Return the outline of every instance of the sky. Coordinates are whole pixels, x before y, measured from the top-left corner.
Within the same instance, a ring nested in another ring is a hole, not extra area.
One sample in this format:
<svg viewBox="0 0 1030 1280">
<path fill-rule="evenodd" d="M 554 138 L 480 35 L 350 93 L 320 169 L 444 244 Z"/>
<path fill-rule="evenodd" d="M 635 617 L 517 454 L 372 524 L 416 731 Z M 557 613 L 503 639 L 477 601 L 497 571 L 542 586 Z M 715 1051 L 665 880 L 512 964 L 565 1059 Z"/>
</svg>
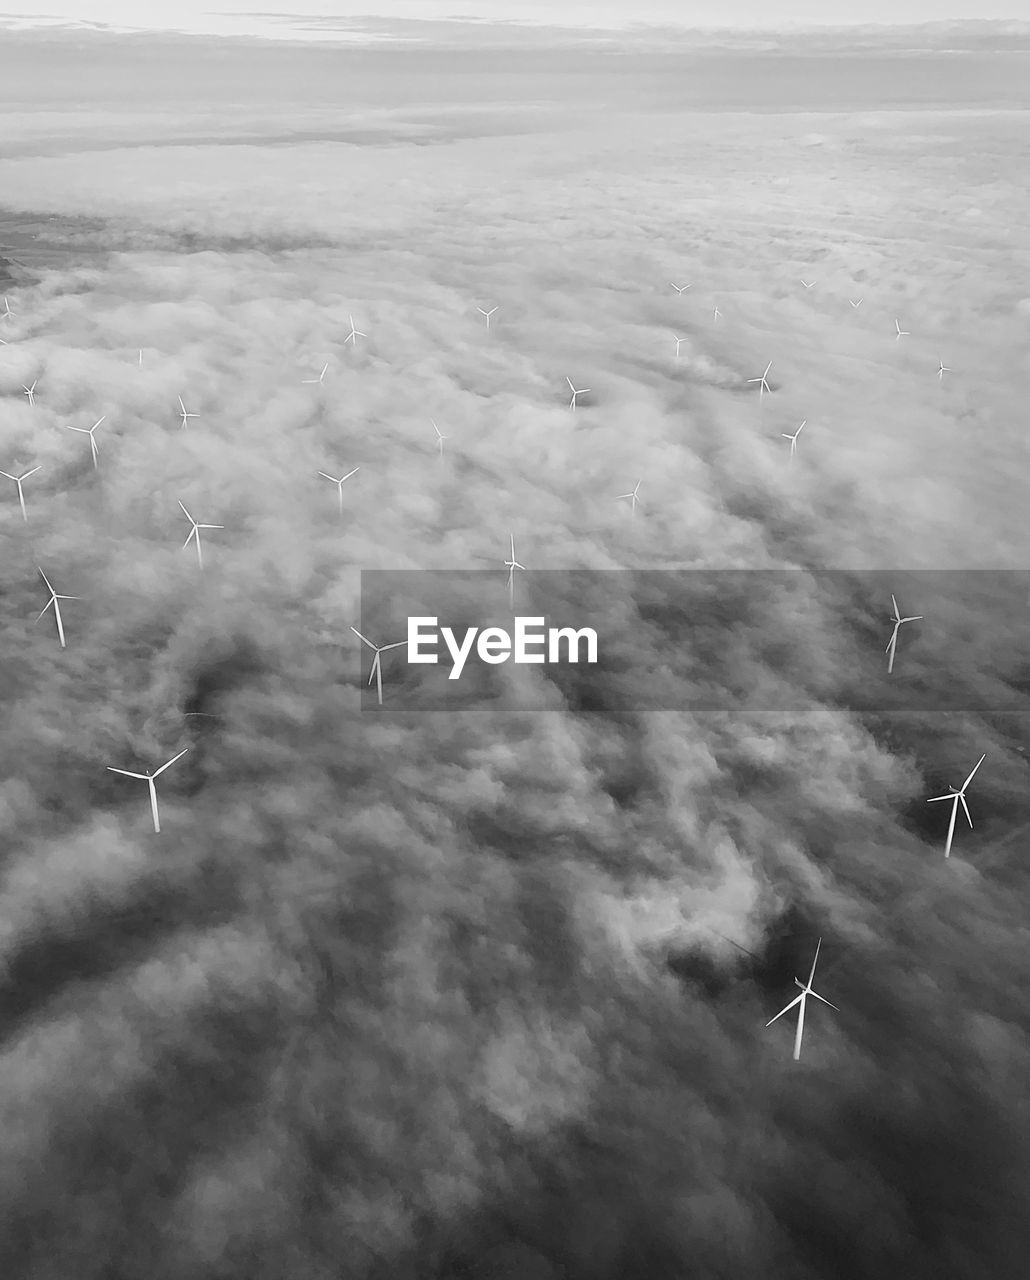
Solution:
<svg viewBox="0 0 1030 1280">
<path fill-rule="evenodd" d="M 992 0 L 976 5 L 967 0 L 863 0 L 782 0 L 773 7 L 764 0 L 704 0 L 688 3 L 675 0 L 512 0 L 325 0 L 283 0 L 265 10 L 253 0 L 221 0 L 213 4 L 199 4 L 192 0 L 149 0 L 146 4 L 89 0 L 42 0 L 36 5 L 25 0 L 8 15 L 23 15 L 30 21 L 70 20 L 106 24 L 125 29 L 178 29 L 215 34 L 306 34 L 310 39 L 315 33 L 302 22 L 282 19 L 331 18 L 434 19 L 460 17 L 488 21 L 617 28 L 636 23 L 697 27 L 772 28 L 795 24 L 850 25 L 883 23 L 894 25 L 953 20 L 1026 18 L 1025 10 L 1013 0 Z"/>
<path fill-rule="evenodd" d="M 758 1280 L 1024 1280 L 1029 1247 L 1030 1053 L 1030 676 L 1027 669 L 1030 322 L 1030 83 L 1023 52 L 854 56 L 639 51 L 616 59 L 595 48 L 334 48 L 28 32 L 0 39 L 0 977 L 0 1262 L 17 1280 L 330 1280 L 645 1280 L 696 1275 Z M 583 673 L 512 670 L 458 709 L 418 709 L 419 673 L 385 651 L 381 708 L 360 632 L 385 645 L 435 569 L 474 575 L 473 614 L 504 612 L 510 538 L 528 601 L 549 570 L 602 570 L 615 584 L 576 624 L 597 624 L 602 662 Z M 798 1063 L 792 1013 L 767 1026 L 808 973 L 821 938 L 819 969 Z M 948 856 L 945 802 L 984 753 Z M 138 773 L 185 752 L 158 780 L 160 834 Z M 413 587 L 365 593 L 363 571 L 398 570 Z M 896 689 L 903 711 L 855 698 L 856 686 Z M 892 594 L 907 617 L 888 676 Z M 59 633 L 43 575 L 64 598 Z M 201 565 L 189 518 L 205 523 Z"/>
</svg>

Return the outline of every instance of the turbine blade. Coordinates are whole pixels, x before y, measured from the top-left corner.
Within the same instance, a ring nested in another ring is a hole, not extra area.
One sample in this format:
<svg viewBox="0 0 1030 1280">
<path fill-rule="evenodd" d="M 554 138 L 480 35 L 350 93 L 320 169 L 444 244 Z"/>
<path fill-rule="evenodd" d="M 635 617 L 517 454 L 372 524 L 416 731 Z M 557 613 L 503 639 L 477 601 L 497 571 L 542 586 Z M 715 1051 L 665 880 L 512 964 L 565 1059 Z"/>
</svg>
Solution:
<svg viewBox="0 0 1030 1280">
<path fill-rule="evenodd" d="M 765 1024 L 767 1027 L 784 1015 L 801 1002 L 805 998 L 805 994 L 803 993 L 796 997 L 776 1015 Z"/>
<path fill-rule="evenodd" d="M 808 982 L 809 989 L 813 980 L 821 946 L 821 936 L 818 941 L 816 950 L 812 965 Z"/>
<path fill-rule="evenodd" d="M 145 780 L 147 779 L 148 775 L 138 773 L 108 766 L 108 771 L 112 771 L 122 775 Z"/>
<path fill-rule="evenodd" d="M 374 651 L 376 647 L 372 642 L 365 637 L 355 628 L 352 625 L 350 628 L 355 635 Z"/>
<path fill-rule="evenodd" d="M 973 825 L 969 810 L 964 795 L 960 794 L 959 798 L 971 829 L 973 828 Z"/>
<path fill-rule="evenodd" d="M 977 771 L 985 759 L 986 753 L 984 753 L 980 758 L 966 779 L 961 789 L 963 793 L 968 786 Z"/>
<path fill-rule="evenodd" d="M 809 994 L 821 1002 L 838 1011 L 840 1011 L 838 1007 L 830 1002 L 813 990 L 811 990 L 807 993 Z"/>
<path fill-rule="evenodd" d="M 185 748 L 154 772 L 151 776 L 155 778 L 168 768 L 184 755 L 188 752 L 189 748 Z"/>
</svg>

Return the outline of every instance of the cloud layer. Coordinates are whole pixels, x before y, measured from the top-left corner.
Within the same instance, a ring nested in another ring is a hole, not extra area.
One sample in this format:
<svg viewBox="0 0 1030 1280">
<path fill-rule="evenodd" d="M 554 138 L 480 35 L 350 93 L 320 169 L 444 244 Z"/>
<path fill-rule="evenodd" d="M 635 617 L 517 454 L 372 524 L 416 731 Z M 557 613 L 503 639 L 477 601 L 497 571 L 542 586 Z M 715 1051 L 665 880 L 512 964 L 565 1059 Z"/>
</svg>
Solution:
<svg viewBox="0 0 1030 1280">
<path fill-rule="evenodd" d="M 165 111 L 154 146 L 100 103 L 39 139 L 44 97 L 24 101 L 1 165 L 11 319 L 0 321 L 0 467 L 25 480 L 26 522 L 12 481 L 0 496 L 1 718 L 0 1245 L 12 1276 L 564 1278 L 1017 1277 L 1026 1265 L 1027 1100 L 1026 739 L 1016 606 L 992 615 L 996 587 L 899 601 L 926 618 L 899 657 L 898 675 L 984 653 L 982 679 L 1011 709 L 864 715 L 841 704 L 831 677 L 865 636 L 874 655 L 888 640 L 890 600 L 843 593 L 802 638 L 813 665 L 802 680 L 768 635 L 791 636 L 791 609 L 762 601 L 732 631 L 734 673 L 759 691 L 797 679 L 792 705 L 699 712 L 604 706 L 603 688 L 512 683 L 505 698 L 446 715 L 405 712 L 402 676 L 384 660 L 386 705 L 362 705 L 360 570 L 493 569 L 503 594 L 509 531 L 530 573 L 546 569 L 865 570 L 1014 569 L 1026 564 L 1022 422 L 1028 204 L 1022 116 L 974 111 L 682 115 L 661 76 L 641 100 L 641 79 L 589 66 L 589 93 L 549 66 L 533 85 L 488 66 L 495 101 L 471 110 L 471 80 L 409 105 L 402 64 L 357 107 L 305 100 L 285 116 L 252 85 L 225 121 L 210 101 Z M 811 1009 L 799 1064 L 788 1018 L 765 1030 L 823 937 L 817 988 L 841 1010 Z M 676 599 L 655 600 L 638 669 L 675 683 Z M 985 751 L 952 858 L 942 858 L 947 817 L 924 801 L 958 784 Z M 159 781 L 162 833 L 152 831 L 146 784 L 107 771 L 151 769 L 189 748 Z M 927 102 L 948 97 L 947 64 L 933 63 L 920 90 Z M 207 524 L 202 573 L 179 504 Z M 62 650 L 39 567 L 64 594 Z M 181 68 L 181 51 L 156 46 L 156 81 Z M 356 468 L 340 514 L 331 476 Z M 607 83 L 613 105 L 603 118 L 583 115 Z M 592 394 L 570 413 L 565 377 Z M 97 468 L 82 433 L 100 418 Z M 807 419 L 796 459 L 781 436 Z M 772 360 L 769 396 L 748 384 Z M 615 501 L 640 479 L 641 509 Z M 750 80 L 726 98 L 763 100 Z"/>
</svg>

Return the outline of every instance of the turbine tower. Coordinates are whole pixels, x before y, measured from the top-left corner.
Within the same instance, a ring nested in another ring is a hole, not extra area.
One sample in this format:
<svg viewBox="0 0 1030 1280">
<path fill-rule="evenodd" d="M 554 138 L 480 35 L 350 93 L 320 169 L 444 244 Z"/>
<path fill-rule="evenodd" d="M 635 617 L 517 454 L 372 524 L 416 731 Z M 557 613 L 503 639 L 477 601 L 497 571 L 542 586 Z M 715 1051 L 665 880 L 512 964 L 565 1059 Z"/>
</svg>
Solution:
<svg viewBox="0 0 1030 1280">
<path fill-rule="evenodd" d="M 376 645 L 365 637 L 351 625 L 352 632 L 367 646 L 372 649 L 374 654 L 368 683 L 370 686 L 374 678 L 377 685 L 378 704 L 381 706 L 383 702 L 382 683 L 381 653 L 404 646 L 408 643 L 404 641 L 381 646 Z"/>
<path fill-rule="evenodd" d="M 190 748 L 185 748 L 154 772 L 139 773 L 107 766 L 108 770 L 125 776 L 147 781 L 148 783 L 154 829 L 156 833 L 160 833 L 160 826 L 155 779 L 185 754 Z"/>
<path fill-rule="evenodd" d="M 66 648 L 62 617 L 60 609 L 60 600 L 70 600 L 79 599 L 79 597 L 57 593 L 43 571 L 39 568 L 40 573 L 51 595 L 50 599 L 47 604 L 37 617 L 37 622 L 42 618 L 49 608 L 53 606 L 55 614 L 57 629 L 61 647 Z"/>
<path fill-rule="evenodd" d="M 767 376 L 771 368 L 773 362 L 771 360 L 767 365 L 762 375 L 757 378 L 752 378 L 747 380 L 748 384 L 758 383 L 760 387 L 760 401 L 766 392 L 770 392 L 770 388 L 767 381 Z"/>
<path fill-rule="evenodd" d="M 949 787 L 949 792 L 945 795 L 928 799 L 928 803 L 943 801 L 952 801 L 952 809 L 946 843 L 945 858 L 949 858 L 953 840 L 959 803 L 961 803 L 971 829 L 973 825 L 965 797 L 965 793 L 973 777 L 986 757 L 984 752 L 960 788 Z"/>
<path fill-rule="evenodd" d="M 183 550 L 189 545 L 190 541 L 195 540 L 198 557 L 198 564 L 201 571 L 203 570 L 202 550 L 200 533 L 200 529 L 223 529 L 224 526 L 213 524 L 201 524 L 196 521 L 181 502 L 179 501 L 180 508 L 193 527 L 183 545 Z"/>
<path fill-rule="evenodd" d="M 15 475 L 0 470 L 0 476 L 3 476 L 15 482 L 23 520 L 27 523 L 27 516 L 23 490 L 22 485 L 24 480 L 41 470 L 42 466 L 40 465 L 20 475 Z"/>
<path fill-rule="evenodd" d="M 895 597 L 892 592 L 891 598 L 894 611 L 891 618 L 894 623 L 893 633 L 884 652 L 889 655 L 888 668 L 888 674 L 892 674 L 899 630 L 902 624 L 917 620 L 922 620 L 922 615 L 902 617 Z"/>
<path fill-rule="evenodd" d="M 339 511 L 340 518 L 342 519 L 344 512 L 342 487 L 345 482 L 360 470 L 360 467 L 356 467 L 342 477 L 338 478 L 334 477 L 323 471 L 319 471 L 319 475 L 331 481 L 336 484 L 338 489 Z"/>
<path fill-rule="evenodd" d="M 821 946 L 821 937 L 818 942 L 808 981 L 803 985 L 796 976 L 794 982 L 801 990 L 801 994 L 790 1002 L 766 1024 L 767 1027 L 798 1005 L 798 1018 L 794 1043 L 793 1058 L 796 1062 L 800 1059 L 807 997 L 811 996 L 839 1012 L 837 1007 L 813 990 L 812 985 Z"/>
</svg>

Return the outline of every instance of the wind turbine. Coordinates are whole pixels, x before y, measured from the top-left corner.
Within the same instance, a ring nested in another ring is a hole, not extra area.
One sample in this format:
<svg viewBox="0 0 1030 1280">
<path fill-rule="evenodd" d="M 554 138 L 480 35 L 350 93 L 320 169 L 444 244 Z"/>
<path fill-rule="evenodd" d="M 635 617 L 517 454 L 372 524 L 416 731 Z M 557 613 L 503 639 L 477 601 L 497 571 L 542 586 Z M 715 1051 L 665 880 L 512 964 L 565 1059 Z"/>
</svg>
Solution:
<svg viewBox="0 0 1030 1280">
<path fill-rule="evenodd" d="M 687 340 L 685 337 L 679 337 L 673 334 L 676 345 L 675 358 L 679 359 L 680 352 L 680 348 L 683 342 Z"/>
<path fill-rule="evenodd" d="M 510 534 L 510 539 L 511 559 L 504 562 L 505 567 L 509 568 L 508 586 L 509 592 L 510 605 L 514 610 L 514 577 L 516 568 L 525 571 L 526 567 L 516 560 L 513 534 Z"/>
<path fill-rule="evenodd" d="M 25 386 L 23 383 L 23 389 L 28 399 L 29 406 L 34 407 L 34 392 L 38 379 L 33 382 L 31 386 Z"/>
<path fill-rule="evenodd" d="M 358 331 L 354 325 L 353 316 L 349 314 L 349 320 L 351 328 L 349 333 L 344 340 L 345 342 L 353 342 L 356 348 L 356 336 L 368 336 L 362 331 Z"/>
<path fill-rule="evenodd" d="M 639 487 L 642 481 L 638 480 L 633 490 L 627 493 L 616 496 L 616 500 L 629 499 L 631 502 L 631 516 L 635 516 L 635 509 L 639 500 L 638 495 Z"/>
<path fill-rule="evenodd" d="M 720 317 L 721 313 L 716 303 L 713 312 L 713 323 L 717 323 L 717 322 Z"/>
<path fill-rule="evenodd" d="M 807 290 L 812 288 L 817 281 L 807 282 L 804 278 L 800 278 L 800 281 Z"/>
<path fill-rule="evenodd" d="M 27 516 L 22 486 L 22 482 L 30 476 L 42 469 L 41 465 L 17 476 L 7 472 L 0 471 L 1 475 L 15 482 L 17 486 L 17 490 L 23 521 L 27 522 Z"/>
<path fill-rule="evenodd" d="M 328 363 L 325 363 L 322 368 L 320 373 L 316 379 L 306 379 L 301 383 L 304 385 L 321 385 L 328 368 Z"/>
<path fill-rule="evenodd" d="M 4 320 L 14 318 L 15 313 L 10 310 L 9 303 L 7 296 L 5 294 L 4 299 L 4 305 L 5 309 L 3 314 L 0 318 Z"/>
<path fill-rule="evenodd" d="M 939 365 L 938 376 L 941 383 L 943 382 L 944 373 L 954 371 L 949 367 L 944 365 L 942 360 L 939 357 Z"/>
<path fill-rule="evenodd" d="M 184 749 L 152 773 L 148 771 L 141 773 L 129 771 L 108 766 L 108 770 L 122 775 L 148 781 L 154 829 L 156 833 L 160 833 L 160 827 L 157 796 L 155 781 L 157 777 L 188 752 L 189 748 Z"/>
<path fill-rule="evenodd" d="M 850 299 L 849 297 L 849 302 L 854 309 L 858 309 L 862 304 L 865 298 L 859 298 L 858 300 Z"/>
<path fill-rule="evenodd" d="M 688 284 L 681 286 L 679 286 L 674 283 L 670 282 L 672 288 L 673 288 L 677 291 L 678 295 L 681 295 L 693 285 Z"/>
<path fill-rule="evenodd" d="M 566 380 L 571 390 L 572 394 L 569 406 L 572 411 L 575 411 L 578 395 L 588 393 L 591 389 L 576 389 L 570 379 L 566 376 Z"/>
<path fill-rule="evenodd" d="M 186 410 L 181 396 L 178 397 L 181 413 L 181 424 L 183 430 L 188 430 L 188 418 L 199 416 L 199 415 Z"/>
<path fill-rule="evenodd" d="M 952 845 L 958 808 L 960 801 L 971 829 L 973 825 L 965 798 L 965 791 L 985 758 L 985 753 L 973 768 L 960 789 L 949 787 L 949 794 L 929 799 L 927 803 L 950 800 L 953 805 L 950 819 L 945 852 L 945 858 L 949 858 Z"/>
<path fill-rule="evenodd" d="M 760 402 L 763 395 L 770 390 L 767 380 L 767 375 L 771 368 L 773 362 L 770 361 L 762 375 L 758 378 L 747 379 L 748 384 L 756 383 L 760 383 Z"/>
<path fill-rule="evenodd" d="M 498 306 L 494 306 L 489 312 L 478 306 L 477 305 L 477 310 L 485 317 L 487 331 L 490 327 L 490 317 L 498 310 Z"/>
<path fill-rule="evenodd" d="M 434 419 L 430 419 L 437 437 L 439 452 L 439 456 L 442 463 L 444 455 L 443 443 L 448 437 L 441 433 Z"/>
<path fill-rule="evenodd" d="M 90 444 L 93 464 L 96 470 L 98 467 L 98 447 L 95 440 L 94 433 L 97 428 L 105 419 L 107 415 L 103 415 L 90 429 L 72 426 L 66 423 L 67 428 L 88 435 Z"/>
<path fill-rule="evenodd" d="M 907 622 L 923 619 L 923 615 L 918 615 L 907 617 L 902 617 L 895 597 L 892 592 L 891 598 L 894 612 L 891 619 L 894 623 L 893 632 L 885 651 L 889 655 L 888 674 L 892 673 L 899 630 L 901 625 Z"/>
<path fill-rule="evenodd" d="M 376 679 L 378 700 L 380 707 L 383 701 L 382 686 L 381 653 L 393 649 L 406 646 L 407 641 L 402 641 L 378 647 L 351 626 L 352 632 L 366 645 L 373 650 L 374 654 L 368 684 L 371 685 L 373 678 Z"/>
<path fill-rule="evenodd" d="M 319 475 L 330 480 L 338 486 L 339 508 L 340 519 L 343 515 L 343 498 L 342 487 L 345 481 L 358 472 L 361 467 L 357 467 L 340 478 L 336 478 L 323 471 L 319 471 Z"/>
<path fill-rule="evenodd" d="M 138 368 L 142 368 L 143 349 L 138 349 Z"/>
<path fill-rule="evenodd" d="M 793 1057 L 795 1061 L 800 1060 L 807 997 L 811 996 L 839 1012 L 839 1008 L 813 990 L 812 986 L 821 944 L 821 937 L 818 941 L 813 963 L 807 983 L 802 984 L 796 976 L 794 982 L 801 990 L 801 994 L 795 998 L 769 1021 L 766 1026 L 770 1025 L 794 1007 L 798 1005 L 798 1018 L 794 1044 Z"/>
<path fill-rule="evenodd" d="M 896 341 L 899 340 L 903 336 L 910 336 L 909 331 L 902 331 L 900 328 L 900 324 L 897 317 L 895 321 L 896 327 Z"/>
<path fill-rule="evenodd" d="M 181 502 L 179 501 L 180 508 L 193 526 L 183 545 L 183 550 L 189 545 L 190 541 L 195 539 L 198 556 L 198 564 L 201 571 L 203 570 L 202 552 L 200 532 L 201 529 L 223 529 L 224 526 L 213 524 L 201 524 L 196 521 Z"/>
<path fill-rule="evenodd" d="M 36 619 L 37 623 L 52 605 L 54 609 L 60 643 L 62 648 L 66 647 L 63 625 L 59 602 L 62 599 L 71 600 L 79 597 L 57 593 L 43 571 L 39 568 L 40 573 L 47 587 L 51 594 L 51 598 Z"/>
<path fill-rule="evenodd" d="M 781 437 L 791 440 L 790 457 L 792 460 L 795 456 L 797 451 L 797 439 L 807 420 L 803 420 L 793 435 L 786 433 L 781 433 Z"/>
</svg>

